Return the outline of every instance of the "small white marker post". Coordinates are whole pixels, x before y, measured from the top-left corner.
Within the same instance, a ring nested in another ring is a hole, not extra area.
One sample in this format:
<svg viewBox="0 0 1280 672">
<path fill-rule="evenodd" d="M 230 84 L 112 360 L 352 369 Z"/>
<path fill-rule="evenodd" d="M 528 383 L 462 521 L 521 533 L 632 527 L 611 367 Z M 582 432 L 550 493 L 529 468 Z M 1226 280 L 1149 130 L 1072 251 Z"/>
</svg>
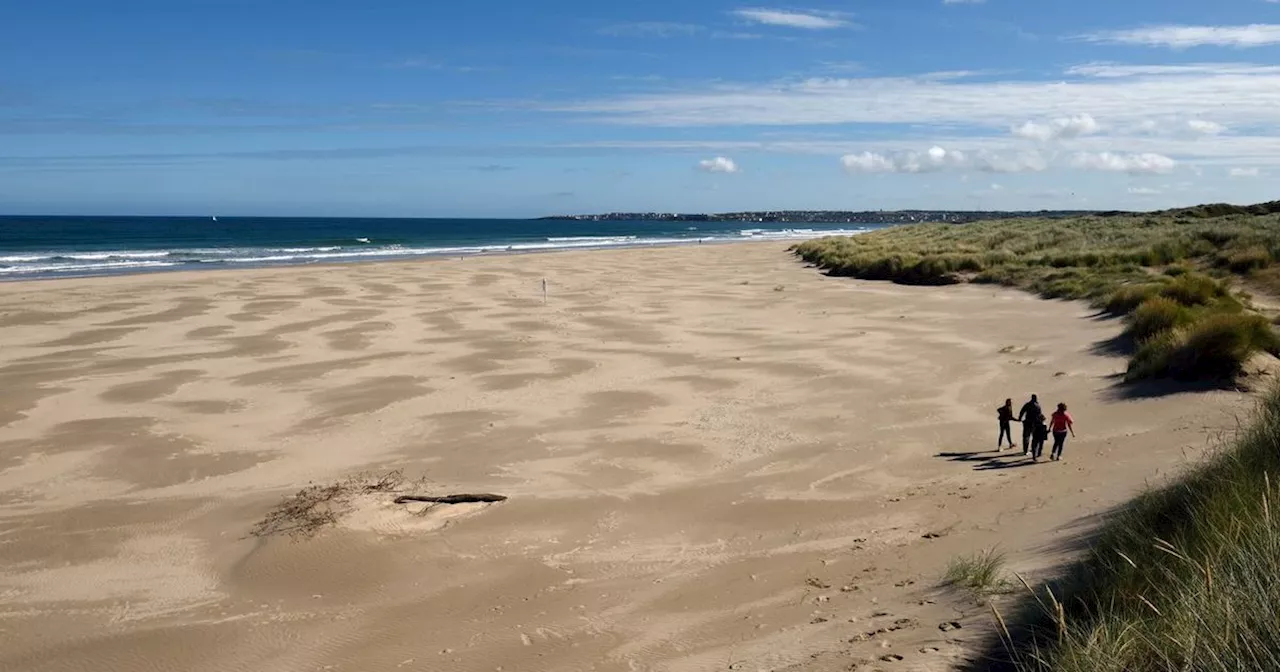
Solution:
<svg viewBox="0 0 1280 672">
<path fill-rule="evenodd" d="M 547 292 L 548 288 L 547 281 L 544 277 L 542 280 L 542 291 L 545 305 L 547 302 Z"/>
</svg>

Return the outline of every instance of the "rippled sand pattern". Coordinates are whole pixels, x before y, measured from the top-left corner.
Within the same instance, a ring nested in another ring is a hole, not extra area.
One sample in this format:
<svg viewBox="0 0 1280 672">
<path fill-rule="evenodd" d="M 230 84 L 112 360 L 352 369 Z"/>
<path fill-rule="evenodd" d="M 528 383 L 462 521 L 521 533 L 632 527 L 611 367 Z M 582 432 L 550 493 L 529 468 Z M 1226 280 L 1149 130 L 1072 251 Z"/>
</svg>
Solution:
<svg viewBox="0 0 1280 672">
<path fill-rule="evenodd" d="M 1205 428 L 1230 427 L 1248 399 L 1228 393 L 1133 400 L 1115 396 L 1109 378 L 1124 362 L 1092 348 L 1118 331 L 1080 306 L 982 287 L 908 288 L 824 278 L 772 244 L 756 244 L 0 284 L 0 669 L 25 671 L 430 670 L 469 671 L 875 669 L 887 653 L 904 656 L 891 669 L 948 669 L 986 621 L 982 610 L 934 589 L 948 557 L 1001 543 L 1018 569 L 1033 572 L 1052 565 L 1078 517 L 1122 501 L 1137 485 L 1203 445 Z M 509 502 L 412 516 L 379 503 L 306 543 L 246 538 L 252 525 L 284 494 L 371 468 L 427 476 L 431 492 L 501 492 Z M 1082 428 L 1065 464 L 1027 468 L 990 454 L 996 404 L 1035 391 L 1049 403 L 1067 399 Z"/>
</svg>

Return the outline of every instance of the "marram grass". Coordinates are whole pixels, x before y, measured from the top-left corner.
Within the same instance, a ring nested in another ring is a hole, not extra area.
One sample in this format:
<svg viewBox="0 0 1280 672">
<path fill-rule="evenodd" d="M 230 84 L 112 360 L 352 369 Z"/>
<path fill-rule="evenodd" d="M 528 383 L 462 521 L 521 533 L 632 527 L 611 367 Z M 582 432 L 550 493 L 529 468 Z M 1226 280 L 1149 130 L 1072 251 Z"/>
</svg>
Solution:
<svg viewBox="0 0 1280 672">
<path fill-rule="evenodd" d="M 1004 592 L 1009 586 L 1009 582 L 1005 575 L 1005 556 L 995 549 L 989 549 L 977 554 L 953 558 L 949 563 L 943 577 L 943 583 L 949 586 L 968 590 L 978 595 L 984 595 Z"/>
<path fill-rule="evenodd" d="M 1004 633 L 1003 654 L 1019 672 L 1161 672 L 1165 671 L 1220 672 L 1280 670 L 1280 392 L 1278 388 L 1260 402 L 1256 418 L 1226 447 L 1204 464 L 1166 487 L 1143 494 L 1109 518 L 1087 556 L 1064 579 L 1053 585 L 1028 590 L 1028 611 L 1018 618 L 998 618 Z"/>
<path fill-rule="evenodd" d="M 999 284 L 1035 292 L 1043 297 L 1090 301 L 1098 309 L 1126 318 L 1135 353 L 1128 370 L 1128 378 L 1230 379 L 1238 375 L 1249 358 L 1261 351 L 1280 352 L 1280 343 L 1262 318 L 1248 312 L 1247 299 L 1230 291 L 1233 280 L 1250 275 L 1258 285 L 1277 284 L 1280 242 L 1280 203 L 1261 206 L 1200 206 L 1187 210 L 1138 215 L 1090 216 L 1062 219 L 1017 219 L 959 224 L 923 224 L 892 228 L 852 237 L 831 237 L 805 242 L 793 248 L 797 255 L 833 275 L 920 285 L 946 285 L 966 282 Z"/>
</svg>

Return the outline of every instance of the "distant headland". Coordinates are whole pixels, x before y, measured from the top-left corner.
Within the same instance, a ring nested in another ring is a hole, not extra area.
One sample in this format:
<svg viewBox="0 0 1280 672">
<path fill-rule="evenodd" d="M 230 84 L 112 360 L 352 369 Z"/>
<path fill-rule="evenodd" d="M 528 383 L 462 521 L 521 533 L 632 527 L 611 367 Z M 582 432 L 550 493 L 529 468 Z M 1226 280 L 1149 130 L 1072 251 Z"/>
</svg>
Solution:
<svg viewBox="0 0 1280 672">
<path fill-rule="evenodd" d="M 690 214 L 647 212 L 623 212 L 577 215 L 558 215 L 538 218 L 544 220 L 612 221 L 729 221 L 771 223 L 825 223 L 900 224 L 920 222 L 944 222 L 961 223 L 986 220 L 1029 218 L 1064 218 L 1084 216 L 1110 217 L 1139 214 L 1133 211 L 1105 210 L 972 211 L 956 210 L 886 210 L 864 211 L 820 210 L 772 210 L 709 214 Z M 1280 213 L 1280 200 L 1250 205 L 1215 203 L 1163 210 L 1147 213 L 1189 218 L 1204 218 L 1237 215 L 1263 215 Z"/>
<path fill-rule="evenodd" d="M 694 214 L 647 212 L 619 212 L 596 214 L 558 215 L 539 218 L 544 220 L 611 221 L 677 221 L 681 222 L 730 221 L 765 223 L 885 223 L 948 222 L 959 223 L 983 220 L 1033 217 L 1050 218 L 1063 218 L 1097 213 L 1093 211 L 1062 210 L 1014 211 L 910 210 L 882 211 L 794 210 L 776 210 L 707 214 Z"/>
</svg>

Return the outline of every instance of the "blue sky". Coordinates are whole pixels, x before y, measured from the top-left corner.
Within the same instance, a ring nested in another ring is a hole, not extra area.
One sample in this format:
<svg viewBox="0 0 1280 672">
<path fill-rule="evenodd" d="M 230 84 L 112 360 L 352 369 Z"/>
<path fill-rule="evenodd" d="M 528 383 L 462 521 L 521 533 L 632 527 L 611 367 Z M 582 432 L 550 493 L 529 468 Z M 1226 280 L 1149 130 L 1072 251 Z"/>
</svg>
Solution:
<svg viewBox="0 0 1280 672">
<path fill-rule="evenodd" d="M 581 0 L 167 0 L 44 0 L 6 4 L 0 17 L 0 213 L 441 216 L 517 216 L 622 210 L 1154 208 L 1210 201 L 1256 202 L 1280 197 L 1271 187 L 1280 173 L 1280 3 L 1273 0 L 968 0 L 845 0 L 794 4 L 699 0 L 600 3 Z"/>
</svg>

